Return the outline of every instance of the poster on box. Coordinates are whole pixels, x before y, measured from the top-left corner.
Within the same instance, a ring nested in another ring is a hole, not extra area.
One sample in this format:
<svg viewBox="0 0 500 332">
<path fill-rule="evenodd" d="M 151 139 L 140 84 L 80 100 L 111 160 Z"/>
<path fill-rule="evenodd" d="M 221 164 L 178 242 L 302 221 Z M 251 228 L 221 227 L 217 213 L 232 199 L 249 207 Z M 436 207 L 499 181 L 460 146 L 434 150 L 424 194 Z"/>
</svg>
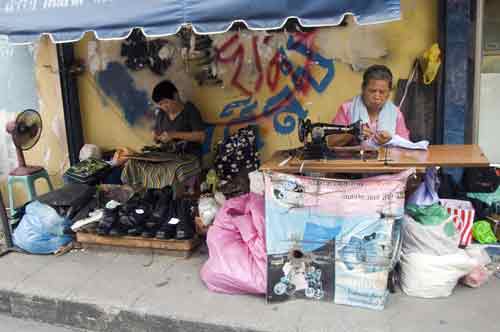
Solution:
<svg viewBox="0 0 500 332">
<path fill-rule="evenodd" d="M 289 251 L 285 253 L 272 255 L 268 255 L 268 285 L 267 298 L 269 302 L 279 302 L 288 300 L 292 298 L 302 298 L 326 301 L 333 301 L 334 297 L 335 261 L 334 240 L 323 242 L 310 242 L 298 240 L 292 240 Z"/>
<path fill-rule="evenodd" d="M 415 171 L 409 170 L 398 174 L 380 176 L 356 180 L 343 180 L 305 177 L 273 172 L 267 173 L 265 177 L 266 225 L 266 242 L 268 261 L 268 285 L 267 298 L 269 302 L 285 301 L 296 298 L 304 298 L 316 301 L 326 301 L 375 309 L 383 309 L 388 295 L 387 286 L 388 276 L 398 250 L 400 223 L 404 214 L 404 201 L 407 177 Z"/>
</svg>

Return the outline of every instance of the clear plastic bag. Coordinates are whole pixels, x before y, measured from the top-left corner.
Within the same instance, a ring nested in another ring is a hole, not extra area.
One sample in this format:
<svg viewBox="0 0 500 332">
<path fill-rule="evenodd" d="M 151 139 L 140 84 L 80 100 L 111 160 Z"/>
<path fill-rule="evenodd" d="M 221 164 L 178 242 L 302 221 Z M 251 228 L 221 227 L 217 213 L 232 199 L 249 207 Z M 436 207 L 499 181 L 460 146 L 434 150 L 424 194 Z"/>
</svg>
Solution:
<svg viewBox="0 0 500 332">
<path fill-rule="evenodd" d="M 69 220 L 62 217 L 51 206 L 35 201 L 27 205 L 25 214 L 13 234 L 13 240 L 15 245 L 24 250 L 30 253 L 37 254 L 48 254 L 56 252 L 59 248 L 71 242 L 72 238 L 70 235 L 66 235 L 65 232 L 69 227 Z"/>
</svg>

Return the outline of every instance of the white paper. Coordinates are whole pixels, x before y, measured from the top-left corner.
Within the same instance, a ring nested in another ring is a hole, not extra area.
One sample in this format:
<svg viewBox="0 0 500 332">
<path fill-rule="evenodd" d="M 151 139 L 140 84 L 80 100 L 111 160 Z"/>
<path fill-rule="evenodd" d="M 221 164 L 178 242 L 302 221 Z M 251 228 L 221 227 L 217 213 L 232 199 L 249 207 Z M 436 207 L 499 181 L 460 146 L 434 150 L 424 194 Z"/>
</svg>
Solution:
<svg viewBox="0 0 500 332">
<path fill-rule="evenodd" d="M 181 221 L 177 218 L 171 218 L 169 222 L 167 223 L 172 225 L 176 225 Z"/>
<path fill-rule="evenodd" d="M 394 135 L 392 139 L 387 143 L 382 146 L 387 146 L 407 149 L 416 150 L 428 150 L 429 143 L 426 139 L 418 142 L 412 142 L 408 140 L 397 135 Z M 376 148 L 381 146 L 381 145 L 377 143 L 372 139 L 369 139 L 362 144 L 369 147 L 374 147 Z"/>
</svg>

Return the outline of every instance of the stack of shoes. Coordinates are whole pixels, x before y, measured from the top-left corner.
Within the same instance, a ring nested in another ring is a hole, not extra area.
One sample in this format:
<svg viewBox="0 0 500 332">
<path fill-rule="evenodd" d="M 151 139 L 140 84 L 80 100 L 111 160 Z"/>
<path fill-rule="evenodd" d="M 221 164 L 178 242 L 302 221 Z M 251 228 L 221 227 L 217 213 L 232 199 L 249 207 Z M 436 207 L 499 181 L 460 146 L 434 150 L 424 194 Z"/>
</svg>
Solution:
<svg viewBox="0 0 500 332">
<path fill-rule="evenodd" d="M 176 221 L 175 223 L 176 215 L 176 208 L 177 200 L 171 200 L 166 207 L 161 217 L 162 222 L 160 227 L 156 233 L 156 238 L 161 239 L 171 239 L 175 238 L 176 234 Z"/>
<path fill-rule="evenodd" d="M 156 234 L 156 238 L 163 239 L 168 239 L 185 240 L 193 238 L 194 234 L 194 205 L 192 201 L 188 200 L 172 200 L 166 213 L 164 214 L 162 223 Z"/>
<path fill-rule="evenodd" d="M 181 200 L 177 206 L 178 216 L 179 221 L 176 226 L 176 240 L 185 240 L 193 238 L 195 232 L 194 229 L 194 203 L 189 200 Z"/>
<path fill-rule="evenodd" d="M 140 236 L 146 238 L 171 239 L 184 240 L 193 238 L 194 234 L 194 202 L 190 200 L 174 200 L 171 187 L 166 187 L 162 189 L 148 189 L 144 195 L 135 195 L 126 203 L 122 205 L 113 201 L 108 202 L 104 210 L 103 217 L 97 228 L 98 235 L 121 236 L 127 235 L 132 236 Z"/>
<path fill-rule="evenodd" d="M 152 211 L 151 216 L 145 224 L 145 228 L 141 235 L 143 237 L 147 238 L 151 238 L 155 237 L 163 222 L 173 198 L 173 191 L 171 187 L 167 186 L 159 190 L 151 190 L 151 201 L 154 207 Z"/>
</svg>

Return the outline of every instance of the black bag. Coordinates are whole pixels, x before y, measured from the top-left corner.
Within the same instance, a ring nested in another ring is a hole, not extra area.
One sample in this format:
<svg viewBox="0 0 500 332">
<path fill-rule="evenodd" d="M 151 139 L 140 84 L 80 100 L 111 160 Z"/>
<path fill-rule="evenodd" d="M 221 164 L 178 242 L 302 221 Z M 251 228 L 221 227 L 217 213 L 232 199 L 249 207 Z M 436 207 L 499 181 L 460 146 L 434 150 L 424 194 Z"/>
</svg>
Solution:
<svg viewBox="0 0 500 332">
<path fill-rule="evenodd" d="M 400 110 L 404 116 L 407 127 L 410 132 L 410 140 L 414 142 L 422 140 L 428 140 L 431 144 L 435 144 L 439 143 L 438 135 L 438 108 L 436 107 L 437 85 L 437 80 L 429 85 L 423 84 L 423 74 L 418 60 L 416 60 L 412 69 L 409 79 L 399 79 L 397 85 L 394 103 L 400 107 Z"/>
<path fill-rule="evenodd" d="M 439 198 L 448 199 L 459 199 L 464 196 L 462 189 L 459 184 L 458 185 L 451 174 L 444 172 L 441 167 L 438 172 L 439 186 L 438 190 L 438 194 Z"/>
<path fill-rule="evenodd" d="M 96 187 L 83 184 L 78 184 L 74 183 L 72 184 L 68 184 L 59 189 L 49 192 L 37 197 L 37 200 L 44 204 L 48 205 L 54 208 L 61 216 L 66 217 L 71 220 L 85 208 L 94 197 L 96 192 Z M 84 215 L 85 218 L 88 215 Z"/>
<path fill-rule="evenodd" d="M 480 168 L 466 168 L 464 172 L 463 180 L 463 184 L 466 192 L 477 193 L 491 193 L 496 191 L 499 185 L 499 179 L 496 173 L 495 168 L 491 167 L 484 167 Z"/>
</svg>

